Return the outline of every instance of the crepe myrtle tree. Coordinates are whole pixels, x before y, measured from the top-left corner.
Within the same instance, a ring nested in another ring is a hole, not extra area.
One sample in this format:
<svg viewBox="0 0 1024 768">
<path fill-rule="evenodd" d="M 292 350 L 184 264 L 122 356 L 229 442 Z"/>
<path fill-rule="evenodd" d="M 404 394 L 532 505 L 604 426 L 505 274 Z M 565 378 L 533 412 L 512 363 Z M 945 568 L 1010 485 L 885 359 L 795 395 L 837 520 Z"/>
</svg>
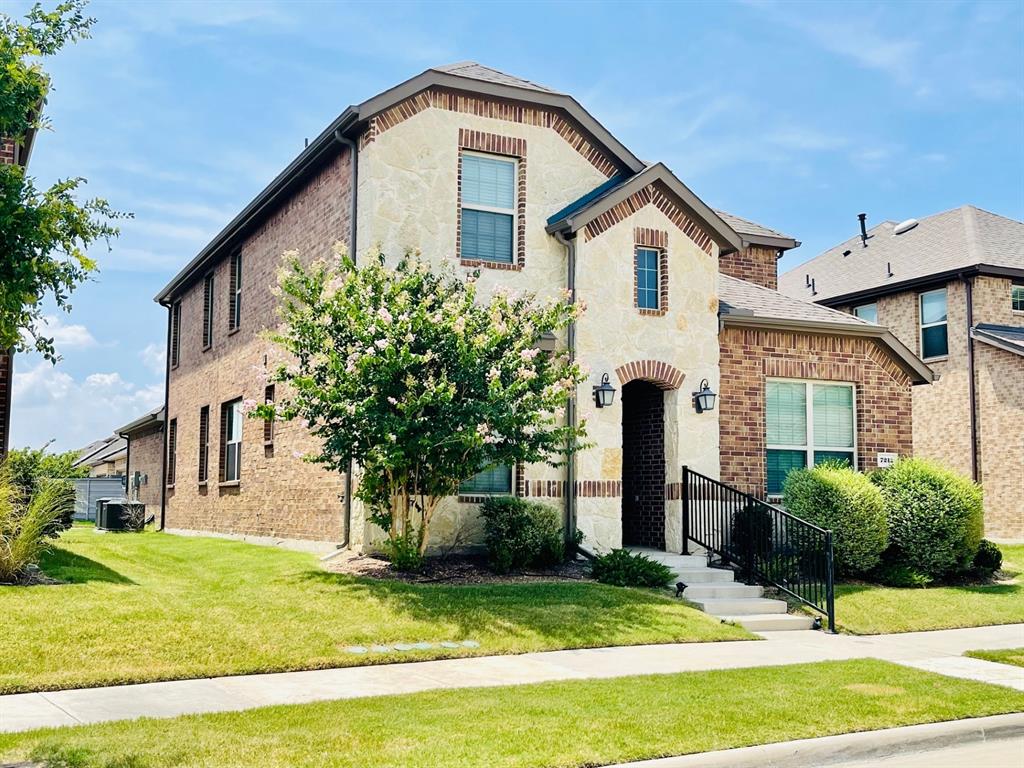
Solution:
<svg viewBox="0 0 1024 768">
<path fill-rule="evenodd" d="M 409 252 L 391 269 L 379 251 L 357 267 L 338 244 L 332 259 L 303 266 L 296 252 L 287 253 L 279 276 L 281 325 L 271 338 L 293 362 L 276 366 L 267 376 L 286 394 L 275 403 L 252 404 L 251 415 L 263 419 L 299 419 L 323 443 L 320 452 L 305 458 L 346 473 L 352 460 L 362 469 L 356 496 L 368 506 L 372 520 L 389 534 L 387 545 L 394 560 L 415 567 L 428 547 L 431 521 L 439 502 L 481 469 L 520 462 L 562 464 L 566 454 L 581 447 L 586 424 L 566 425 L 563 409 L 587 374 L 565 354 L 549 355 L 537 349 L 541 336 L 567 327 L 584 309 L 565 295 L 547 300 L 497 289 L 489 298 L 478 294 L 475 272 L 463 277 L 449 267 L 434 273 L 418 253 Z"/>
</svg>

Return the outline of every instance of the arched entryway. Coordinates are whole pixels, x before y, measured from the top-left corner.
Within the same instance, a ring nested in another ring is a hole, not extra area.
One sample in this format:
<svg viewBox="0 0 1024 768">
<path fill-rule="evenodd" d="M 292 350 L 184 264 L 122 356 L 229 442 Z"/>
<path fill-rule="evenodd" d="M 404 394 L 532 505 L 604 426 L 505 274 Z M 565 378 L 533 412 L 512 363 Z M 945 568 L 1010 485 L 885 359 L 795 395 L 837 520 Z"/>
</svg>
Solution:
<svg viewBox="0 0 1024 768">
<path fill-rule="evenodd" d="M 665 408 L 663 388 L 649 381 L 637 379 L 624 383 L 621 397 L 622 419 L 622 546 L 640 546 L 665 549 Z"/>
</svg>

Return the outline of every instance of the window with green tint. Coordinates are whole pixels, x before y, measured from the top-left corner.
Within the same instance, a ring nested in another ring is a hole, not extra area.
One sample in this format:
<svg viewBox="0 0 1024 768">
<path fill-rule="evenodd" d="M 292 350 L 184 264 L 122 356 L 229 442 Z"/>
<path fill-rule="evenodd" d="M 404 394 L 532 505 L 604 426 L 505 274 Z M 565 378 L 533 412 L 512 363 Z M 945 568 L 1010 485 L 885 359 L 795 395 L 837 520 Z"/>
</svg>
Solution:
<svg viewBox="0 0 1024 768">
<path fill-rule="evenodd" d="M 481 471 L 469 479 L 460 484 L 459 493 L 465 495 L 474 495 L 491 494 L 495 495 L 508 494 L 512 493 L 512 467 L 507 465 L 498 465 Z"/>
<path fill-rule="evenodd" d="M 635 262 L 637 293 L 637 307 L 644 309 L 659 309 L 659 271 L 660 253 L 656 249 L 644 248 L 637 248 L 635 252 Z"/>
<path fill-rule="evenodd" d="M 805 467 L 807 456 L 805 450 L 790 450 L 768 449 L 766 465 L 767 475 L 767 490 L 769 494 L 774 495 L 781 494 L 785 478 L 791 470 Z"/>
<path fill-rule="evenodd" d="M 833 451 L 814 451 L 814 464 L 816 465 L 829 460 L 837 460 L 845 463 L 849 466 L 853 467 L 853 456 L 852 452 Z"/>
<path fill-rule="evenodd" d="M 460 258 L 471 260 L 512 263 L 515 246 L 515 197 L 517 164 L 515 160 L 465 153 L 461 159 L 461 207 Z"/>
<path fill-rule="evenodd" d="M 948 354 L 947 297 L 947 292 L 945 288 L 919 294 L 920 312 L 921 357 L 928 358 L 944 356 Z"/>
<path fill-rule="evenodd" d="M 813 388 L 814 442 L 815 446 L 842 447 L 852 447 L 854 443 L 853 402 L 853 392 L 851 387 L 844 385 L 828 385 L 814 384 Z"/>
<path fill-rule="evenodd" d="M 871 323 L 878 323 L 878 318 L 877 303 L 871 303 L 869 304 L 861 305 L 854 308 L 854 313 L 856 317 Z"/>
<path fill-rule="evenodd" d="M 768 444 L 795 446 L 806 446 L 807 427 L 806 410 L 806 384 L 797 382 L 768 381 L 766 387 L 766 438 Z"/>
<path fill-rule="evenodd" d="M 1024 284 L 1020 285 L 1014 284 L 1011 288 L 1011 307 L 1014 312 L 1024 312 Z"/>
</svg>

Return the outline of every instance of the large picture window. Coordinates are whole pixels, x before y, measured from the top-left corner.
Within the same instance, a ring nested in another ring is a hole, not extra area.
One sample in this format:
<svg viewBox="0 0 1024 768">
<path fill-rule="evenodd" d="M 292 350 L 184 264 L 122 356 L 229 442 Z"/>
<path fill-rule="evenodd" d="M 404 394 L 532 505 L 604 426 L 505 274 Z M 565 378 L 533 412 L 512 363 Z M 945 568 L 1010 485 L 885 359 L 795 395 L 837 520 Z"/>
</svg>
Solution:
<svg viewBox="0 0 1024 768">
<path fill-rule="evenodd" d="M 240 479 L 243 417 L 242 410 L 242 400 L 238 399 L 221 405 L 220 482 L 236 482 Z"/>
<path fill-rule="evenodd" d="M 921 356 L 925 359 L 946 356 L 948 352 L 947 299 L 946 288 L 925 292 L 919 295 L 920 309 L 920 340 Z"/>
<path fill-rule="evenodd" d="M 781 494 L 784 478 L 792 469 L 812 466 L 828 459 L 844 461 L 856 467 L 854 389 L 852 384 L 783 380 L 767 380 L 766 385 L 766 460 L 767 490 L 770 495 Z"/>
<path fill-rule="evenodd" d="M 483 470 L 461 484 L 459 490 L 460 495 L 506 495 L 512 493 L 512 467 L 508 465 L 498 465 Z"/>
<path fill-rule="evenodd" d="M 487 261 L 512 264 L 515 247 L 517 160 L 467 153 L 463 154 L 461 161 L 461 259 Z"/>
</svg>

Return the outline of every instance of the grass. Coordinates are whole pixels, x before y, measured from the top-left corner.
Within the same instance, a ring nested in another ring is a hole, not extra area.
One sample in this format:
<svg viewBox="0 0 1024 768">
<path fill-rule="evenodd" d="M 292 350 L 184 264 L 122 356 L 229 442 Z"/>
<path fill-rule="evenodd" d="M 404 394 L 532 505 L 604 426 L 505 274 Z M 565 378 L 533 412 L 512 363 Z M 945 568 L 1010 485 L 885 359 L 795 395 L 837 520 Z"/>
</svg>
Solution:
<svg viewBox="0 0 1024 768">
<path fill-rule="evenodd" d="M 739 627 L 723 624 L 662 592 L 616 588 L 589 582 L 554 582 L 464 586 L 420 585 L 365 579 L 323 572 L 311 555 L 220 539 L 181 537 L 156 533 L 99 535 L 90 528 L 74 528 L 64 534 L 57 547 L 40 562 L 45 572 L 67 584 L 0 588 L 0 694 L 149 681 L 557 649 L 674 642 L 748 639 L 754 636 Z M 462 641 L 476 640 L 480 647 L 352 655 L 346 647 L 378 643 Z"/>
<path fill-rule="evenodd" d="M 446 768 L 453 765 L 504 768 L 587 766 L 1024 710 L 1024 693 L 976 682 L 948 678 L 875 660 L 857 660 L 799 665 L 448 691 L 265 708 L 240 712 L 105 724 L 0 736 L 0 756 L 7 760 L 32 758 L 71 768 L 229 768 L 234 766 L 348 768 Z"/>
<path fill-rule="evenodd" d="M 1018 648 L 999 650 L 977 650 L 967 651 L 965 655 L 971 657 L 1020 667 L 1024 667 L 1024 647 Z"/>
<path fill-rule="evenodd" d="M 861 584 L 837 584 L 835 607 L 838 630 L 856 634 L 880 634 L 1016 623 L 1024 622 L 1024 545 L 1000 545 L 1004 558 L 1003 570 L 1013 576 L 1009 582 L 972 586 L 946 586 L 923 588 L 898 588 Z"/>
</svg>

